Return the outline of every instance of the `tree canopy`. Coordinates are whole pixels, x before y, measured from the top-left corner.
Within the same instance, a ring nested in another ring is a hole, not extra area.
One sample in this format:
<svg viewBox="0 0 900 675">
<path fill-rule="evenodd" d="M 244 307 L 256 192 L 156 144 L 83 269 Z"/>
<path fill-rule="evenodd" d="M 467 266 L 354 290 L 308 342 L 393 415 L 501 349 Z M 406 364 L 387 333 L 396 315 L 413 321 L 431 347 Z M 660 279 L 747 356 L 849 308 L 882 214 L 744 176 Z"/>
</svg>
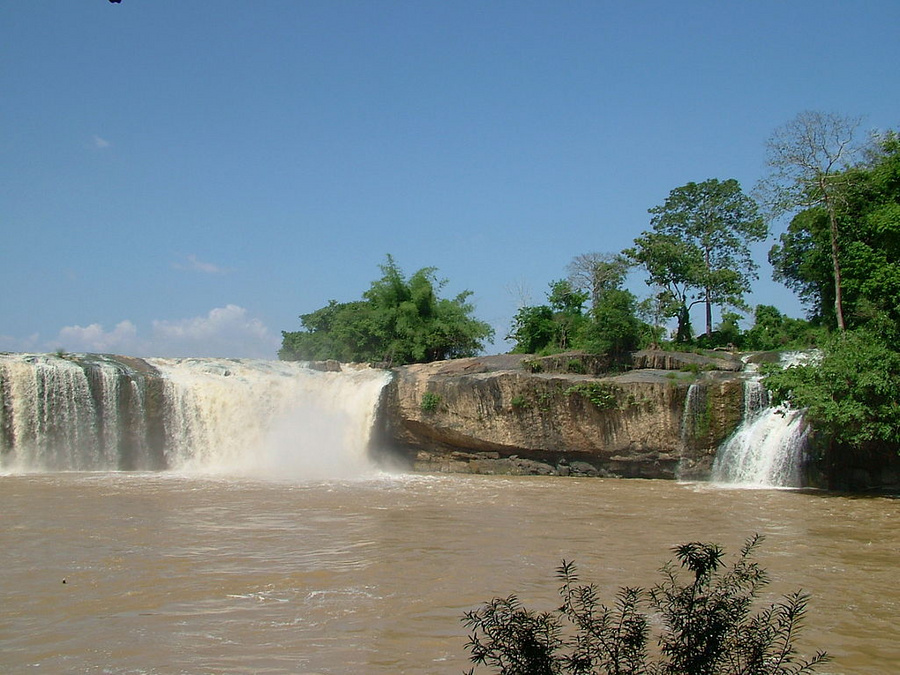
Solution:
<svg viewBox="0 0 900 675">
<path fill-rule="evenodd" d="M 521 307 L 514 318 L 507 338 L 515 341 L 514 353 L 549 353 L 572 349 L 580 349 L 595 353 L 618 355 L 635 349 L 645 327 L 636 317 L 636 300 L 633 294 L 621 288 L 627 269 L 627 262 L 620 256 L 594 253 L 576 257 L 570 266 L 570 279 L 551 281 L 547 295 L 547 304 Z M 591 299 L 591 308 L 585 312 L 584 304 Z"/>
<path fill-rule="evenodd" d="M 332 300 L 324 307 L 300 317 L 303 330 L 291 332 L 283 331 L 283 343 L 278 356 L 284 360 L 318 360 L 333 359 L 345 362 L 385 362 L 395 365 L 425 362 L 476 355 L 493 335 L 493 330 L 488 324 L 473 318 L 474 307 L 468 302 L 471 292 L 466 290 L 450 300 L 437 295 L 446 282 L 437 278 L 435 267 L 426 267 L 406 278 L 392 257 L 388 256 L 381 268 L 383 276 L 372 283 L 362 300 L 342 303 Z"/>
<path fill-rule="evenodd" d="M 635 239 L 634 246 L 624 252 L 634 263 L 643 267 L 649 275 L 648 284 L 662 287 L 669 296 L 669 315 L 678 317 L 678 338 L 683 341 L 690 338 L 689 311 L 694 304 L 706 304 L 706 334 L 712 333 L 712 305 L 746 307 L 743 298 L 756 274 L 756 266 L 750 255 L 749 243 L 765 239 L 768 229 L 754 201 L 743 193 L 737 180 L 709 179 L 701 183 L 692 182 L 671 191 L 664 204 L 650 209 L 652 229 Z"/>
<path fill-rule="evenodd" d="M 840 227 L 837 211 L 841 203 L 840 193 L 846 184 L 846 172 L 860 152 L 860 147 L 854 143 L 855 130 L 859 125 L 860 119 L 813 111 L 803 111 L 789 122 L 774 131 L 767 144 L 767 162 L 771 171 L 769 176 L 761 182 L 757 191 L 768 206 L 772 216 L 777 216 L 806 207 L 817 207 L 822 209 L 827 217 L 831 267 L 834 287 L 833 302 L 837 326 L 841 331 L 845 330 L 843 303 L 843 287 L 840 254 Z"/>
<path fill-rule="evenodd" d="M 868 162 L 833 175 L 832 201 L 837 237 L 832 241 L 831 215 L 825 207 L 816 205 L 799 212 L 769 254 L 775 277 L 797 293 L 813 316 L 839 328 L 841 323 L 837 314 L 836 292 L 831 259 L 836 247 L 841 275 L 842 306 L 845 326 L 862 326 L 875 311 L 887 312 L 895 321 L 900 321 L 900 139 L 893 133 L 887 133 L 870 151 Z"/>
</svg>

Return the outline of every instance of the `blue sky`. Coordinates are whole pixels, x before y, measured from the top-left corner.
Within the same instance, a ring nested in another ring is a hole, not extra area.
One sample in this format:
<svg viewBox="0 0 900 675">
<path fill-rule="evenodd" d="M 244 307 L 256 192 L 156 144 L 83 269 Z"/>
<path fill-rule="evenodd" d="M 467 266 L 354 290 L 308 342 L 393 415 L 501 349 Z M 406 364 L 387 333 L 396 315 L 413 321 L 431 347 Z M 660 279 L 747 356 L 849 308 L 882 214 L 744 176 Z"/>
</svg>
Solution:
<svg viewBox="0 0 900 675">
<path fill-rule="evenodd" d="M 478 317 L 491 323 L 502 339 L 520 302 L 543 303 L 549 282 L 565 276 L 567 263 L 582 252 L 618 252 L 650 225 L 647 211 L 687 181 L 736 178 L 748 192 L 764 173 L 764 144 L 772 130 L 806 109 L 864 116 L 864 129 L 900 128 L 900 2 L 676 2 L 330 1 L 144 0 L 57 2 L 10 1 L 0 4 L 0 299 L 0 351 L 102 351 L 141 355 L 274 357 L 282 331 L 299 329 L 298 316 L 328 303 L 359 299 L 390 252 L 407 273 L 433 265 L 447 281 L 445 296 L 470 288 Z M 761 277 L 749 302 L 773 304 L 795 317 L 803 311 L 790 291 L 772 281 L 765 255 L 772 241 L 755 249 Z M 648 289 L 637 275 L 631 287 L 640 294 Z M 500 339 L 489 351 L 506 350 Z"/>
</svg>

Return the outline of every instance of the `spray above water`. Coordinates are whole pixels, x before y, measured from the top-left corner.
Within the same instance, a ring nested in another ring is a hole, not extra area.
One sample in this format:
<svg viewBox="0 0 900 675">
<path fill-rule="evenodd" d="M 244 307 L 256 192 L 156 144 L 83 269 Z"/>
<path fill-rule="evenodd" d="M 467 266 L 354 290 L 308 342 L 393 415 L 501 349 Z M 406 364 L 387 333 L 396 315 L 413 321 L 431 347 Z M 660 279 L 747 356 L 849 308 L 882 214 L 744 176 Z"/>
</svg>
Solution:
<svg viewBox="0 0 900 675">
<path fill-rule="evenodd" d="M 237 359 L 134 359 L 89 355 L 0 355 L 0 467 L 3 471 L 156 469 L 294 479 L 350 478 L 368 470 L 367 449 L 380 392 L 390 377 L 386 371 L 345 367 L 342 372 L 320 372 L 296 363 Z"/>
</svg>

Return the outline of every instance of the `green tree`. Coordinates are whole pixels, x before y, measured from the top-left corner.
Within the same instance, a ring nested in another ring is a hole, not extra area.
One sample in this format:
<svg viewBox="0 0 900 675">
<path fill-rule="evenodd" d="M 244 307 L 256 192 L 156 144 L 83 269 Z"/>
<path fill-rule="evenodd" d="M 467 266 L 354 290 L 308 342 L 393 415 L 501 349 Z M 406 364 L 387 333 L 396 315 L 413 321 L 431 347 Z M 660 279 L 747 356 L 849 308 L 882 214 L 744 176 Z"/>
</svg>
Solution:
<svg viewBox="0 0 900 675">
<path fill-rule="evenodd" d="M 558 351 L 577 347 L 586 318 L 583 311 L 583 305 L 589 297 L 588 293 L 577 289 L 567 280 L 558 280 L 550 283 L 547 295 L 548 305 L 521 307 L 513 320 L 510 332 L 507 338 L 517 341 L 512 353 L 537 353 L 549 351 Z"/>
<path fill-rule="evenodd" d="M 745 332 L 743 338 L 743 347 L 748 350 L 763 351 L 791 348 L 805 349 L 817 345 L 821 338 L 822 329 L 805 320 L 787 317 L 774 306 L 766 305 L 756 305 L 753 327 Z"/>
<path fill-rule="evenodd" d="M 790 367 L 769 373 L 764 384 L 773 394 L 774 400 L 805 411 L 805 417 L 812 427 L 825 436 L 832 450 L 841 453 L 895 453 L 900 451 L 900 354 L 895 347 L 900 336 L 896 323 L 883 316 L 866 327 L 833 336 L 822 345 L 821 357 L 812 363 Z"/>
<path fill-rule="evenodd" d="M 564 561 L 557 571 L 562 606 L 554 612 L 535 612 L 524 607 L 515 595 L 496 599 L 464 615 L 463 622 L 471 631 L 467 646 L 474 664 L 490 666 L 501 675 L 589 675 L 795 675 L 812 672 L 829 658 L 823 651 L 807 660 L 798 657 L 794 642 L 800 632 L 809 597 L 801 592 L 793 593 L 753 614 L 753 604 L 768 581 L 767 574 L 752 558 L 762 538 L 758 536 L 749 539 L 732 565 L 724 564 L 724 552 L 718 545 L 692 542 L 673 548 L 679 565 L 669 562 L 663 569 L 663 581 L 647 592 L 637 588 L 621 588 L 612 607 L 601 604 L 596 585 L 580 583 L 574 564 Z M 658 623 L 659 658 L 651 658 L 647 646 L 653 625 Z M 660 619 L 652 623 L 643 608 L 648 605 Z M 688 582 L 680 580 L 680 569 L 689 573 Z M 564 623 L 572 627 L 568 637 L 563 631 Z"/>
<path fill-rule="evenodd" d="M 590 296 L 588 291 L 577 289 L 570 280 L 551 281 L 546 305 L 522 307 L 515 316 L 507 339 L 516 340 L 512 353 L 549 353 L 572 349 L 580 349 L 595 353 L 618 355 L 636 349 L 643 332 L 650 330 L 636 316 L 636 302 L 633 294 L 619 287 L 624 276 L 606 279 L 595 306 L 589 312 L 585 312 L 583 306 Z"/>
<path fill-rule="evenodd" d="M 710 179 L 700 183 L 692 182 L 671 191 L 665 203 L 651 209 L 653 230 L 642 234 L 624 254 L 649 273 L 648 284 L 662 286 L 670 296 L 674 314 L 679 319 L 678 340 L 689 339 L 689 311 L 693 305 L 703 303 L 706 308 L 706 334 L 712 333 L 712 305 L 721 305 L 744 308 L 743 297 L 756 277 L 756 266 L 750 255 L 749 244 L 767 237 L 767 227 L 754 202 L 742 192 L 738 181 Z"/>
<path fill-rule="evenodd" d="M 521 307 L 514 318 L 510 332 L 506 338 L 516 342 L 512 353 L 536 354 L 548 349 L 553 343 L 557 332 L 552 309 L 546 305 Z"/>
<path fill-rule="evenodd" d="M 568 280 L 559 280 L 551 282 L 548 297 L 549 304 L 554 313 L 554 321 L 557 328 L 555 340 L 557 348 L 564 350 L 573 347 L 579 340 L 580 332 L 585 322 L 583 307 L 589 296 L 588 292 L 576 290 Z"/>
<path fill-rule="evenodd" d="M 779 236 L 779 242 L 770 249 L 768 258 L 773 268 L 773 279 L 793 290 L 806 307 L 811 318 L 835 322 L 834 280 L 827 215 L 820 207 L 799 212 L 791 221 L 786 231 Z"/>
<path fill-rule="evenodd" d="M 598 304 L 591 312 L 591 321 L 585 330 L 582 345 L 588 351 L 605 354 L 619 355 L 632 351 L 638 347 L 643 326 L 636 314 L 636 299 L 632 293 L 624 289 L 610 288 L 602 294 Z"/>
<path fill-rule="evenodd" d="M 820 207 L 827 217 L 834 291 L 834 311 L 838 328 L 841 332 L 846 328 L 843 303 L 843 287 L 840 254 L 840 229 L 838 215 L 841 191 L 846 179 L 845 171 L 860 156 L 861 146 L 854 143 L 854 135 L 860 123 L 860 119 L 813 111 L 805 111 L 774 131 L 767 143 L 767 163 L 771 171 L 768 177 L 760 182 L 757 190 L 773 218 L 804 208 Z"/>
<path fill-rule="evenodd" d="M 331 359 L 366 362 L 383 361 L 397 365 L 476 355 L 494 332 L 489 325 L 472 317 L 475 308 L 467 301 L 472 292 L 466 291 L 451 299 L 440 298 L 438 294 L 446 282 L 437 279 L 435 268 L 423 268 L 407 279 L 390 255 L 385 264 L 381 266 L 383 276 L 372 283 L 360 301 L 341 303 L 331 300 L 327 306 L 300 317 L 303 331 L 283 332 L 283 344 L 278 357 L 287 360 L 312 360 Z"/>
<path fill-rule="evenodd" d="M 895 133 L 887 133 L 870 147 L 866 163 L 832 174 L 829 186 L 837 232 L 837 242 L 832 241 L 831 215 L 823 206 L 817 205 L 798 213 L 768 255 L 776 273 L 775 278 L 794 290 L 813 315 L 841 328 L 835 309 L 840 303 L 845 329 L 863 325 L 878 312 L 886 313 L 896 321 L 900 321 L 900 143 Z M 836 247 L 839 254 L 841 302 L 837 303 L 832 257 Z"/>
</svg>

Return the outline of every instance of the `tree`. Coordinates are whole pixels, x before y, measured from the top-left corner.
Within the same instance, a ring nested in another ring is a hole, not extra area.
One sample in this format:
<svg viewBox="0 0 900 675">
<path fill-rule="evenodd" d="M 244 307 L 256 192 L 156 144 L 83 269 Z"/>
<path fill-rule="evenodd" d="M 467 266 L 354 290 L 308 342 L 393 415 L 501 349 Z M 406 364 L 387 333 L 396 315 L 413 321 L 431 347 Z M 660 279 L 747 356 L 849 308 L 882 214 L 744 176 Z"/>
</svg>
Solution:
<svg viewBox="0 0 900 675">
<path fill-rule="evenodd" d="M 838 329 L 843 332 L 846 328 L 844 314 L 838 219 L 839 193 L 845 177 L 841 174 L 860 156 L 861 147 L 854 143 L 854 136 L 861 119 L 813 111 L 804 111 L 789 122 L 775 130 L 767 143 L 767 163 L 772 173 L 758 185 L 758 192 L 774 218 L 801 208 L 822 207 L 828 219 L 831 263 L 834 288 L 834 310 Z"/>
<path fill-rule="evenodd" d="M 766 239 L 767 228 L 753 200 L 743 194 L 738 181 L 710 179 L 700 183 L 692 182 L 671 191 L 664 204 L 650 209 L 652 230 L 635 239 L 635 245 L 624 252 L 629 259 L 645 268 L 649 275 L 648 284 L 662 286 L 670 295 L 673 314 L 678 317 L 678 340 L 689 340 L 689 310 L 694 304 L 704 303 L 706 307 L 706 334 L 712 333 L 712 306 L 716 304 L 744 308 L 743 297 L 756 277 L 756 266 L 750 256 L 749 243 Z"/>
<path fill-rule="evenodd" d="M 803 210 L 793 218 L 785 232 L 779 236 L 779 242 L 770 249 L 768 259 L 773 268 L 773 278 L 795 292 L 808 311 L 809 318 L 835 321 L 834 280 L 829 229 L 827 214 L 820 208 Z"/>
<path fill-rule="evenodd" d="M 381 266 L 383 276 L 372 283 L 362 300 L 348 303 L 339 303 L 333 300 L 325 307 L 300 317 L 304 331 L 283 332 L 283 343 L 278 357 L 287 360 L 315 360 L 330 359 L 368 362 L 381 361 L 399 365 L 476 355 L 483 347 L 484 341 L 492 338 L 493 332 L 489 325 L 472 317 L 474 307 L 467 301 L 472 292 L 464 291 L 452 299 L 439 298 L 438 292 L 447 282 L 436 279 L 436 268 L 423 268 L 407 279 L 389 255 L 385 264 Z"/>
<path fill-rule="evenodd" d="M 521 307 L 515 316 L 507 339 L 515 340 L 516 344 L 511 353 L 537 354 L 543 351 L 552 345 L 557 332 L 552 309 L 546 305 Z"/>
<path fill-rule="evenodd" d="M 636 314 L 636 299 L 631 292 L 618 288 L 610 288 L 601 295 L 598 305 L 591 312 L 591 321 L 584 331 L 583 345 L 588 351 L 605 354 L 620 355 L 632 351 L 638 347 L 643 326 Z"/>
<path fill-rule="evenodd" d="M 620 288 L 624 282 L 630 267 L 629 261 L 622 254 L 601 253 L 593 252 L 576 256 L 568 265 L 568 281 L 575 289 L 589 293 L 592 310 L 597 308 L 605 291 Z"/>
<path fill-rule="evenodd" d="M 833 211 L 837 226 L 842 314 L 845 328 L 864 325 L 874 313 L 885 312 L 896 321 L 900 321 L 900 140 L 890 131 L 868 147 L 865 162 L 834 175 L 831 183 Z M 833 250 L 831 218 L 824 206 L 817 205 L 797 213 L 768 256 L 775 270 L 775 278 L 794 290 L 810 309 L 812 315 L 840 327 L 836 314 L 836 289 L 832 261 Z"/>
<path fill-rule="evenodd" d="M 892 454 L 900 452 L 900 355 L 895 346 L 900 337 L 896 323 L 883 316 L 878 320 L 873 320 L 869 327 L 853 330 L 834 336 L 823 344 L 821 358 L 812 363 L 790 367 L 769 373 L 764 384 L 772 392 L 774 400 L 805 411 L 805 418 L 814 429 L 823 434 L 831 448 L 840 452 Z"/>
<path fill-rule="evenodd" d="M 817 327 L 806 320 L 787 317 L 774 306 L 760 304 L 755 307 L 754 326 L 745 332 L 743 338 L 743 347 L 748 350 L 763 351 L 784 349 L 792 347 L 803 349 L 813 346 L 818 342 L 822 329 Z"/>
<path fill-rule="evenodd" d="M 607 278 L 595 306 L 588 313 L 582 308 L 589 296 L 589 291 L 577 289 L 570 280 L 557 280 L 550 283 L 546 305 L 521 307 L 515 316 L 507 339 L 516 340 L 512 353 L 549 353 L 572 349 L 580 349 L 593 353 L 619 355 L 637 348 L 642 332 L 649 330 L 636 316 L 636 302 L 633 294 L 619 287 L 624 276 L 614 275 Z"/>
<path fill-rule="evenodd" d="M 576 346 L 585 320 L 583 306 L 588 297 L 588 293 L 575 289 L 568 280 L 557 280 L 550 283 L 547 295 L 548 305 L 522 307 L 515 315 L 508 338 L 517 341 L 512 353 L 537 353 L 548 350 L 565 350 Z"/>
<path fill-rule="evenodd" d="M 800 630 L 809 598 L 801 592 L 792 593 L 752 615 L 754 601 L 768 581 L 766 573 L 752 558 L 763 537 L 755 536 L 747 541 L 736 560 L 726 568 L 722 547 L 700 542 L 685 543 L 673 549 L 680 566 L 668 562 L 663 569 L 663 581 L 649 590 L 621 588 L 612 607 L 601 604 L 596 586 L 581 583 L 573 563 L 564 561 L 557 571 L 562 606 L 554 612 L 535 612 L 524 607 L 515 595 L 495 599 L 476 610 L 466 612 L 462 620 L 471 631 L 467 645 L 473 663 L 493 667 L 501 675 L 566 674 L 657 675 L 795 675 L 812 672 L 829 657 L 821 651 L 808 660 L 798 658 L 794 644 Z M 647 605 L 658 615 L 660 655 L 651 661 L 647 647 L 653 625 L 642 607 Z M 679 567 L 693 577 L 686 583 L 679 578 Z M 571 625 L 574 634 L 564 638 L 563 623 Z"/>
<path fill-rule="evenodd" d="M 554 313 L 554 319 L 557 329 L 556 344 L 561 350 L 570 349 L 577 340 L 585 319 L 583 307 L 589 296 L 588 292 L 576 290 L 568 280 L 559 280 L 551 282 L 548 297 L 549 304 Z"/>
</svg>

